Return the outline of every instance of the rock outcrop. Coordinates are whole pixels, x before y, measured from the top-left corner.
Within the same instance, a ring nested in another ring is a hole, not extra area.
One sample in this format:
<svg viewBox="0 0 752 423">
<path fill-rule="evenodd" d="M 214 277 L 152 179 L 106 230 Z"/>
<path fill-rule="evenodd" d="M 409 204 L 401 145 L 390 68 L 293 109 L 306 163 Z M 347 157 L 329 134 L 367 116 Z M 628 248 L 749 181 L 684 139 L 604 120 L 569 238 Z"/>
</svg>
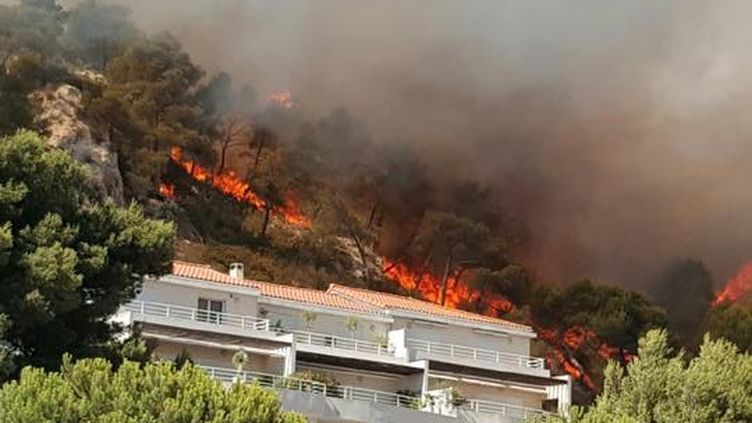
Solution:
<svg viewBox="0 0 752 423">
<path fill-rule="evenodd" d="M 100 195 L 111 198 L 118 203 L 124 203 L 123 182 L 118 166 L 118 157 L 109 140 L 105 136 L 95 135 L 90 126 L 80 118 L 82 106 L 82 95 L 80 90 L 70 85 L 63 84 L 35 91 L 29 97 L 35 111 L 35 126 L 41 130 L 47 135 L 48 145 L 67 150 L 77 160 L 87 165 L 90 171 L 91 182 Z"/>
</svg>

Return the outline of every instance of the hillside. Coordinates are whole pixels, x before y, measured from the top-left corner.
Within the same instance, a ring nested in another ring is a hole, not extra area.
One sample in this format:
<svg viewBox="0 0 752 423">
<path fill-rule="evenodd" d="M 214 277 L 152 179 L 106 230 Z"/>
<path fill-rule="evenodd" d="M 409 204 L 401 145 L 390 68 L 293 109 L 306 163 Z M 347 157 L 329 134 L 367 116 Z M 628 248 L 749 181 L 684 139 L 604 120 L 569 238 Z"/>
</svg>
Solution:
<svg viewBox="0 0 752 423">
<path fill-rule="evenodd" d="M 48 145 L 66 150 L 90 168 L 90 181 L 102 198 L 141 204 L 150 216 L 174 221 L 178 227 L 177 259 L 226 267 L 232 262 L 244 262 L 248 278 L 323 289 L 333 282 L 413 296 L 447 306 L 521 321 L 535 326 L 541 335 L 540 354 L 545 354 L 554 370 L 574 374 L 586 398 L 597 390 L 603 378 L 602 369 L 609 358 L 625 363 L 633 359 L 639 336 L 651 327 L 667 325 L 667 313 L 636 292 L 585 280 L 560 285 L 536 278 L 536 269 L 526 265 L 523 254 L 531 228 L 504 200 L 513 193 L 469 177 L 452 178 L 432 172 L 419 151 L 374 138 L 363 121 L 343 107 L 312 118 L 291 91 L 282 90 L 261 96 L 250 86 L 238 85 L 228 73 L 207 74 L 170 34 L 144 34 L 130 19 L 126 9 L 87 1 L 65 11 L 54 2 L 24 2 L 19 6 L 0 6 L 0 20 L 8 30 L 1 34 L 0 134 L 30 127 L 46 135 Z M 706 284 L 711 296 L 690 308 L 702 317 L 712 302 L 712 281 L 709 276 L 698 283 Z M 702 321 L 698 319 L 690 329 L 694 335 Z"/>
</svg>

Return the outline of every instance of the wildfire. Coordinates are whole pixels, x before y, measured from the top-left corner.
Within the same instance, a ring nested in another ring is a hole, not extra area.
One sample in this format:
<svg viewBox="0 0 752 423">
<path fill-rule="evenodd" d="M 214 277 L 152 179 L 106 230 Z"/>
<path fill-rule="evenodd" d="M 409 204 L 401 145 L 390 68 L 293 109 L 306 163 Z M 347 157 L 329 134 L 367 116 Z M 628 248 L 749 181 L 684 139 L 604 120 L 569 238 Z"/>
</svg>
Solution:
<svg viewBox="0 0 752 423">
<path fill-rule="evenodd" d="M 160 184 L 159 189 L 159 193 L 163 196 L 170 199 L 174 199 L 176 198 L 175 191 L 175 186 L 172 184 L 165 182 L 164 182 Z"/>
<path fill-rule="evenodd" d="M 171 151 L 171 160 L 185 170 L 191 177 L 200 182 L 207 182 L 223 193 L 241 202 L 249 204 L 258 209 L 263 209 L 266 205 L 265 201 L 255 192 L 249 184 L 238 177 L 231 171 L 216 174 L 192 160 L 183 159 L 181 147 L 173 147 Z M 307 228 L 311 227 L 311 221 L 302 212 L 293 194 L 288 192 L 285 196 L 285 204 L 272 209 L 273 213 L 281 217 L 286 223 L 297 226 Z"/>
<path fill-rule="evenodd" d="M 574 327 L 566 330 L 563 335 L 563 341 L 558 336 L 559 332 L 554 329 L 539 328 L 538 332 L 541 338 L 552 347 L 546 357 L 547 366 L 550 368 L 557 368 L 572 376 L 575 380 L 579 381 L 586 386 L 592 391 L 596 391 L 596 385 L 591 377 L 573 355 L 572 352 L 581 348 L 587 341 L 596 336 L 593 330 L 580 327 Z"/>
<path fill-rule="evenodd" d="M 730 302 L 735 303 L 746 297 L 752 297 L 752 261 L 742 266 L 736 275 L 726 283 L 724 289 L 717 294 L 713 302 L 713 305 L 718 305 L 725 302 Z"/>
<path fill-rule="evenodd" d="M 294 105 L 292 98 L 291 92 L 286 89 L 273 91 L 267 98 L 270 103 L 280 108 L 287 109 L 291 109 Z"/>
<path fill-rule="evenodd" d="M 427 272 L 415 272 L 402 263 L 396 263 L 386 258 L 382 258 L 384 275 L 393 280 L 409 292 L 419 292 L 423 299 L 436 303 L 440 302 L 441 292 L 441 280 Z M 451 276 L 447 281 L 447 288 L 445 305 L 452 308 L 459 308 L 461 305 L 478 301 L 482 293 L 471 290 L 464 282 Z M 483 301 L 489 306 L 487 312 L 495 315 L 499 312 L 507 312 L 512 310 L 513 306 L 508 300 L 497 295 L 484 295 Z"/>
<path fill-rule="evenodd" d="M 540 338 L 551 347 L 546 358 L 549 368 L 558 369 L 568 374 L 592 391 L 598 389 L 593 379 L 575 357 L 575 353 L 594 356 L 606 361 L 615 358 L 631 361 L 635 356 L 630 353 L 602 342 L 595 331 L 587 327 L 576 326 L 565 329 L 547 328 L 537 328 Z M 417 272 L 402 264 L 383 258 L 383 271 L 385 276 L 394 281 L 409 292 L 418 292 L 423 299 L 437 303 L 440 298 L 441 280 L 428 272 Z M 455 278 L 449 278 L 445 305 L 456 309 L 465 304 L 471 304 L 483 296 L 483 302 L 489 306 L 485 311 L 488 315 L 496 316 L 501 312 L 507 312 L 515 308 L 513 304 L 501 296 L 474 291 L 462 281 Z"/>
</svg>

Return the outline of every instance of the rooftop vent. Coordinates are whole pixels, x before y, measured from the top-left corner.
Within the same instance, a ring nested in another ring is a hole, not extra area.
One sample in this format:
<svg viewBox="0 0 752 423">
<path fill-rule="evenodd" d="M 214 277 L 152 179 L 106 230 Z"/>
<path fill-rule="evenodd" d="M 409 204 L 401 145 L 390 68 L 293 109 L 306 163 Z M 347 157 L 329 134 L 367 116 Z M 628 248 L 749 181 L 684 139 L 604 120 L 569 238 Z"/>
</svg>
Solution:
<svg viewBox="0 0 752 423">
<path fill-rule="evenodd" d="M 243 263 L 231 263 L 229 267 L 229 275 L 232 279 L 239 280 L 244 280 L 244 267 Z"/>
</svg>

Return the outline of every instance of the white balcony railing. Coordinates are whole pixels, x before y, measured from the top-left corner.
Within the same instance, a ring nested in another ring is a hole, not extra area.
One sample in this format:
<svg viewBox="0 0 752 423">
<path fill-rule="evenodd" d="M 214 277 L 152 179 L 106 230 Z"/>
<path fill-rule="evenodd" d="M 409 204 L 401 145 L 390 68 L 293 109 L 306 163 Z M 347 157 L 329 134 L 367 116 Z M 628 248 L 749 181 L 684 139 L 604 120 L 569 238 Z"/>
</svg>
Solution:
<svg viewBox="0 0 752 423">
<path fill-rule="evenodd" d="M 228 383 L 240 382 L 247 383 L 257 383 L 263 387 L 271 389 L 284 389 L 311 393 L 328 397 L 357 401 L 364 401 L 377 404 L 404 408 L 439 414 L 443 414 L 441 407 L 431 407 L 430 402 L 439 403 L 428 399 L 422 400 L 418 397 L 349 386 L 328 386 L 322 383 L 306 379 L 263 373 L 246 371 L 239 372 L 233 369 L 204 366 L 197 366 L 208 372 L 212 378 Z M 496 402 L 480 400 L 469 400 L 456 408 L 470 412 L 491 414 L 501 416 L 514 420 L 522 421 L 534 416 L 546 416 L 555 414 L 543 410 Z"/>
<path fill-rule="evenodd" d="M 289 332 L 294 335 L 295 342 L 298 344 L 317 346 L 329 348 L 333 350 L 345 350 L 366 353 L 381 356 L 386 356 L 393 357 L 395 353 L 386 346 L 381 343 L 331 335 L 302 331 L 293 330 Z"/>
<path fill-rule="evenodd" d="M 502 364 L 517 367 L 544 370 L 544 358 L 533 357 L 498 351 L 482 349 L 459 345 L 432 342 L 416 340 L 407 340 L 407 347 L 415 352 L 421 352 L 430 355 L 436 355 L 468 360 Z"/>
<path fill-rule="evenodd" d="M 244 330 L 263 331 L 269 331 L 269 320 L 254 317 L 207 310 L 152 302 L 136 301 L 132 301 L 124 306 L 125 309 L 133 313 L 148 316 L 162 317 L 169 319 L 191 321 L 206 323 L 237 328 Z"/>
<path fill-rule="evenodd" d="M 360 401 L 365 401 L 384 405 L 415 409 L 421 408 L 421 400 L 416 397 L 349 386 L 328 386 L 320 382 L 305 379 L 255 372 L 244 371 L 240 372 L 231 369 L 203 366 L 198 366 L 208 372 L 211 377 L 221 381 L 230 383 L 238 381 L 246 383 L 257 383 L 263 387 L 273 389 L 285 389 L 312 393 L 329 397 Z"/>
<path fill-rule="evenodd" d="M 516 420 L 523 421 L 536 416 L 553 416 L 556 414 L 539 409 L 489 401 L 479 400 L 469 400 L 458 408 L 464 410 L 479 413 L 493 414 Z"/>
</svg>

